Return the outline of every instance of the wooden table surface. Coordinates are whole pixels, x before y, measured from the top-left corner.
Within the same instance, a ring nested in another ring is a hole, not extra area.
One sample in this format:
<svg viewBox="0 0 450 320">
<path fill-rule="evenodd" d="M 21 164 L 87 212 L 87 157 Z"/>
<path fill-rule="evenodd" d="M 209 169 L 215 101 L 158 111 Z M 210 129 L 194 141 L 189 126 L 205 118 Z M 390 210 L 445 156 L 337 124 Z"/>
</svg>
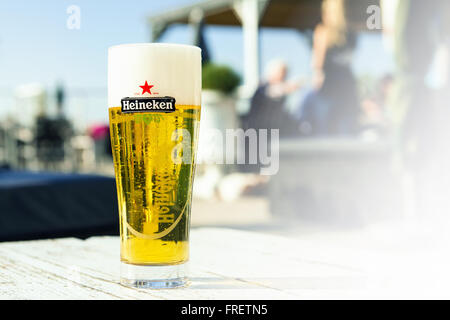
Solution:
<svg viewBox="0 0 450 320">
<path fill-rule="evenodd" d="M 119 284 L 119 239 L 115 237 L 97 237 L 84 240 L 69 238 L 63 239 L 4 243 L 0 244 L 0 299 L 271 299 L 386 298 L 407 297 L 404 293 L 412 293 L 409 275 L 394 286 L 391 278 L 404 273 L 398 262 L 398 254 L 394 252 L 386 265 L 372 264 L 380 259 L 379 255 L 352 248 L 334 248 L 323 242 L 223 228 L 194 228 L 191 232 L 190 286 L 186 288 L 166 290 L 153 290 L 126 288 Z M 424 292 L 417 292 L 410 297 L 417 297 Z M 402 261 L 409 265 L 417 260 Z M 382 274 L 383 267 L 390 272 Z M 386 258 L 384 250 L 382 254 Z"/>
</svg>

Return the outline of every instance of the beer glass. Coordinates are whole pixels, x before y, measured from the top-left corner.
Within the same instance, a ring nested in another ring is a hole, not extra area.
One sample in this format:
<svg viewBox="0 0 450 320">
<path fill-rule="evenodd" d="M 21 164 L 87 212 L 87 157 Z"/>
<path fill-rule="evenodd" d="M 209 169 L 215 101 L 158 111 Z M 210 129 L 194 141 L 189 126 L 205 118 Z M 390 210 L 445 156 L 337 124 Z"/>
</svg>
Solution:
<svg viewBox="0 0 450 320">
<path fill-rule="evenodd" d="M 187 262 L 189 258 L 189 231 L 192 190 L 195 167 L 195 159 L 200 115 L 201 83 L 201 50 L 194 46 L 170 44 L 128 44 L 110 47 L 108 54 L 108 97 L 111 139 L 118 198 L 120 222 L 121 284 L 128 286 L 147 288 L 169 288 L 187 285 Z"/>
</svg>

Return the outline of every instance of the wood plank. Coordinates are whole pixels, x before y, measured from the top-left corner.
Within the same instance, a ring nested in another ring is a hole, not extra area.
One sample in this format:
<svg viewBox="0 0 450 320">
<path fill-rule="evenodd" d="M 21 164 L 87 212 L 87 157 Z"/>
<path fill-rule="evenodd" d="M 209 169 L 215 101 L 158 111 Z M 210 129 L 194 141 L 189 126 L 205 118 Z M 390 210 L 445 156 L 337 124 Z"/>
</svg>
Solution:
<svg viewBox="0 0 450 320">
<path fill-rule="evenodd" d="M 306 292 L 291 284 L 296 281 L 304 287 L 315 287 L 315 283 L 324 283 L 330 278 L 339 283 L 347 283 L 349 278 L 353 279 L 355 272 L 351 267 L 302 258 L 292 248 L 292 242 L 286 238 L 226 229 L 193 229 L 192 234 L 191 276 L 192 284 L 188 288 L 173 290 L 150 290 L 127 288 L 118 284 L 119 276 L 119 245 L 117 237 L 97 237 L 83 241 L 75 239 L 63 239 L 0 244 L 0 298 L 25 299 L 207 299 L 297 299 L 305 296 Z"/>
</svg>

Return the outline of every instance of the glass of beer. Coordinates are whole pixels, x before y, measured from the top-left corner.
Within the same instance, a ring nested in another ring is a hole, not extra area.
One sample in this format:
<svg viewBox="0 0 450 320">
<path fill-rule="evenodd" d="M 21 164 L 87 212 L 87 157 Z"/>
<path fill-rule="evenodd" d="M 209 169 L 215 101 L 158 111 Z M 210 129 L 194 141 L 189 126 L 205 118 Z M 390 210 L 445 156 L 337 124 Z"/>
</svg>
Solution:
<svg viewBox="0 0 450 320">
<path fill-rule="evenodd" d="M 122 285 L 144 288 L 174 288 L 188 285 L 187 264 L 189 257 L 189 229 L 195 161 L 201 106 L 201 49 L 195 46 L 152 43 L 154 44 L 128 44 L 109 47 L 108 60 L 108 97 L 111 139 L 119 205 L 121 256 L 121 281 Z"/>
</svg>

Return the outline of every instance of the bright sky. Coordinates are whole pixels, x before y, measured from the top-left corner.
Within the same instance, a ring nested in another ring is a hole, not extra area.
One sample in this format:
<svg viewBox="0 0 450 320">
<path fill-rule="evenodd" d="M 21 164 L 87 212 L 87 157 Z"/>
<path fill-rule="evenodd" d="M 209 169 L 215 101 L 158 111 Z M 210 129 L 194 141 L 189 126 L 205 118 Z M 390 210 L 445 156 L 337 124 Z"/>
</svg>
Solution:
<svg viewBox="0 0 450 320">
<path fill-rule="evenodd" d="M 15 0 L 2 0 L 0 4 L 0 69 L 2 73 L 0 80 L 0 101 L 10 97 L 12 90 L 18 85 L 37 82 L 42 84 L 52 93 L 58 80 L 62 81 L 70 92 L 79 92 L 83 88 L 89 95 L 89 102 L 78 101 L 78 106 L 74 101 L 68 108 L 76 108 L 84 110 L 83 121 L 106 121 L 107 48 L 112 45 L 123 43 L 144 42 L 150 40 L 150 30 L 145 20 L 146 16 L 153 15 L 168 9 L 196 2 L 196 0 L 129 0 L 125 1 L 89 0 L 45 0 L 37 1 Z M 310 54 L 306 39 L 300 33 L 290 30 L 263 29 L 261 36 L 261 55 L 263 67 L 270 59 L 283 58 L 290 66 L 292 76 L 309 74 Z M 242 34 L 240 28 L 230 27 L 206 27 L 206 38 L 214 62 L 230 65 L 238 72 L 242 73 Z M 363 35 L 360 40 L 354 63 L 354 70 L 360 74 L 368 73 L 381 76 L 392 68 L 392 63 L 383 51 L 380 38 L 376 35 Z M 169 29 L 162 38 L 162 42 L 190 43 L 192 36 L 189 27 L 176 26 Z M 68 15 L 66 11 L 70 5 L 78 5 L 81 10 L 81 30 L 69 30 L 66 26 Z M 4 102 L 0 102 L 0 112 L 9 107 Z M 67 110 L 71 114 L 78 114 L 73 110 Z"/>
</svg>

